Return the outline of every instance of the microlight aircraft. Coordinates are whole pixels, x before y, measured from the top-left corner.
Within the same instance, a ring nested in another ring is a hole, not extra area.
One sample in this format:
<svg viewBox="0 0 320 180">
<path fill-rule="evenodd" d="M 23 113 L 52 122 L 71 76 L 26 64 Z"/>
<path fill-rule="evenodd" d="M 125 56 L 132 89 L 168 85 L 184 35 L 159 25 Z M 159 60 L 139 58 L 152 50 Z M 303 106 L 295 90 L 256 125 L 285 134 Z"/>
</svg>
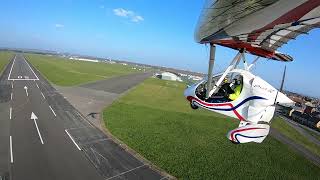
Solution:
<svg viewBox="0 0 320 180">
<path fill-rule="evenodd" d="M 293 102 L 288 97 L 261 78 L 255 75 L 251 72 L 252 68 L 260 57 L 283 62 L 289 62 L 294 59 L 290 56 L 276 50 L 301 34 L 307 34 L 310 30 L 320 27 L 320 0 L 208 0 L 205 4 L 196 29 L 195 38 L 198 43 L 210 45 L 209 63 L 207 77 L 201 81 L 189 87 L 185 90 L 184 94 L 193 109 L 202 108 L 229 116 L 238 119 L 240 123 L 238 128 L 232 130 L 227 134 L 227 138 L 235 144 L 252 142 L 261 143 L 269 133 L 271 121 L 274 115 L 276 104 L 292 104 Z M 216 44 L 239 51 L 231 62 L 222 74 L 213 75 Z M 255 60 L 249 64 L 246 59 L 246 52 L 256 56 Z M 243 68 L 239 68 L 239 62 L 243 62 Z"/>
</svg>

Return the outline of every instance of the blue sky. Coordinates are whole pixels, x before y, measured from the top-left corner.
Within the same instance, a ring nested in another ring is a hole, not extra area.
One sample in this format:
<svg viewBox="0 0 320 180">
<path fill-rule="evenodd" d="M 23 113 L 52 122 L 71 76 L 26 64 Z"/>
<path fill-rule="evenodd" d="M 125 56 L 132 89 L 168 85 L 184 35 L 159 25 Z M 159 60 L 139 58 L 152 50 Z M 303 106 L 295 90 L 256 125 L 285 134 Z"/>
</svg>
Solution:
<svg viewBox="0 0 320 180">
<path fill-rule="evenodd" d="M 52 50 L 119 59 L 149 64 L 166 66 L 202 72 L 206 72 L 208 60 L 208 48 L 204 45 L 197 44 L 194 40 L 194 31 L 204 0 L 98 0 L 56 0 L 52 1 L 30 0 L 26 1 L 10 0 L 5 0 L 1 2 L 0 40 L 0 47 L 34 48 Z M 304 35 L 300 36 L 295 40 L 290 42 L 279 50 L 293 56 L 295 60 L 287 64 L 287 77 L 285 88 L 297 92 L 320 97 L 320 81 L 318 77 L 320 62 L 319 56 L 320 48 L 319 42 L 320 38 L 320 29 L 310 31 L 308 36 Z M 285 63 L 262 60 L 257 63 L 254 72 L 265 79 L 277 88 L 280 84 L 282 73 Z M 217 47 L 215 72 L 221 72 L 237 52 L 226 48 Z M 249 60 L 254 59 L 250 55 Z"/>
</svg>

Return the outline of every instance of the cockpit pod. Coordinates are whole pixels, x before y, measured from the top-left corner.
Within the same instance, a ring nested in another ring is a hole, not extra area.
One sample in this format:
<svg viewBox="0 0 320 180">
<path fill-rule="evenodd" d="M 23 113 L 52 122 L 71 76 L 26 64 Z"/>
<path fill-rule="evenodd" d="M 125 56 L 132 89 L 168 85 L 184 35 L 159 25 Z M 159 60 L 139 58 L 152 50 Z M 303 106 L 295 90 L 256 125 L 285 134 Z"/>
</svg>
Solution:
<svg viewBox="0 0 320 180">
<path fill-rule="evenodd" d="M 227 136 L 233 143 L 243 143 L 252 142 L 261 143 L 265 138 L 269 132 L 270 127 L 269 124 L 274 115 L 276 103 L 283 104 L 293 103 L 287 96 L 280 92 L 268 83 L 259 77 L 252 74 L 251 72 L 239 69 L 234 69 L 225 76 L 223 81 L 209 97 L 206 97 L 207 91 L 207 79 L 202 80 L 189 87 L 185 90 L 184 94 L 193 109 L 197 109 L 200 107 L 212 111 L 223 114 L 230 117 L 236 118 L 240 120 L 239 127 L 229 132 Z M 221 75 L 217 75 L 212 78 L 212 84 L 216 84 L 216 79 L 221 79 Z"/>
</svg>

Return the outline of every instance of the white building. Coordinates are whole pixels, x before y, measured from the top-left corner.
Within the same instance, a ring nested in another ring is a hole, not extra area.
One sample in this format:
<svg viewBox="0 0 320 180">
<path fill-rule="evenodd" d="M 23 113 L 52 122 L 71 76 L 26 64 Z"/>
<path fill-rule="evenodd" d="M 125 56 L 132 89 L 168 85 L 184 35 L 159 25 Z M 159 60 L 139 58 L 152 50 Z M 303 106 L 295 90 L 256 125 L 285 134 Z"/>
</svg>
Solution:
<svg viewBox="0 0 320 180">
<path fill-rule="evenodd" d="M 85 61 L 92 62 L 100 62 L 97 60 L 91 59 L 81 58 L 71 57 L 68 59 L 73 60 Z"/>
<path fill-rule="evenodd" d="M 169 72 L 164 72 L 162 73 L 156 77 L 159 77 L 161 79 L 175 81 L 180 81 L 180 82 L 182 81 L 180 77 L 176 74 Z"/>
</svg>

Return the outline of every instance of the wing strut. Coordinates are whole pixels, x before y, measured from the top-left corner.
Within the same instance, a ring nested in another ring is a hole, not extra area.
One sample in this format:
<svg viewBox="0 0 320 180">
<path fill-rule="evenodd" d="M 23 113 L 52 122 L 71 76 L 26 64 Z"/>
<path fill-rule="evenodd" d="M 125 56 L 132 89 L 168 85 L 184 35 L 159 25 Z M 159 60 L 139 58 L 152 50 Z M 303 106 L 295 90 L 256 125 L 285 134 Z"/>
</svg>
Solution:
<svg viewBox="0 0 320 180">
<path fill-rule="evenodd" d="M 209 61 L 208 74 L 207 89 L 206 94 L 206 98 L 209 98 L 210 96 L 210 91 L 212 87 L 212 83 L 213 69 L 215 57 L 215 52 L 216 46 L 212 43 L 210 43 L 210 54 Z"/>
</svg>

